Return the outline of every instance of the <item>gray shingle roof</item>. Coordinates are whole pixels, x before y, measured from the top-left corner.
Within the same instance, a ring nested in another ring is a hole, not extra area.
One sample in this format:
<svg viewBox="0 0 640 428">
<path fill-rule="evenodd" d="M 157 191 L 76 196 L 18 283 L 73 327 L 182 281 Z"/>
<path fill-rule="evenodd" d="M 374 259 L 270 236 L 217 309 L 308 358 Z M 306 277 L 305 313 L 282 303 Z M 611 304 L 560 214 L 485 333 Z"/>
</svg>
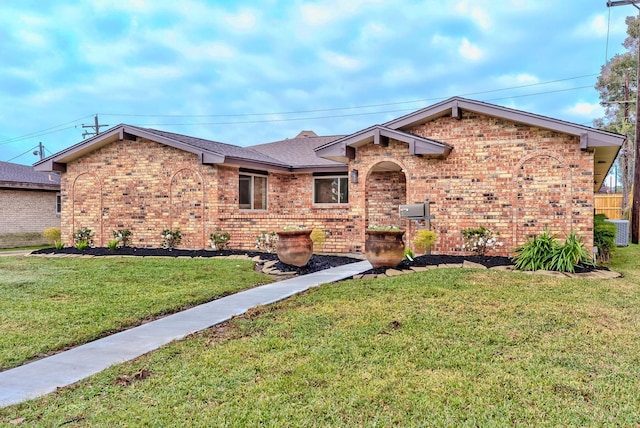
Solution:
<svg viewBox="0 0 640 428">
<path fill-rule="evenodd" d="M 39 187 L 42 188 L 60 188 L 60 178 L 59 174 L 50 172 L 41 172 L 35 171 L 34 167 L 12 163 L 0 161 L 0 185 L 4 187 L 27 188 Z"/>
<path fill-rule="evenodd" d="M 159 130 L 147 128 L 143 128 L 127 125 L 132 128 L 137 128 L 164 138 L 171 139 L 201 149 L 217 153 L 221 155 L 236 158 L 281 165 L 282 163 L 278 158 L 270 156 L 264 153 L 256 151 L 251 148 L 234 145 L 175 133 Z"/>
<path fill-rule="evenodd" d="M 294 138 L 259 145 L 251 146 L 252 149 L 273 157 L 290 166 L 295 168 L 329 166 L 335 166 L 344 167 L 344 164 L 334 161 L 318 157 L 313 149 L 329 143 L 342 137 L 342 135 L 332 136 L 315 136 L 314 132 L 304 131 Z"/>
</svg>

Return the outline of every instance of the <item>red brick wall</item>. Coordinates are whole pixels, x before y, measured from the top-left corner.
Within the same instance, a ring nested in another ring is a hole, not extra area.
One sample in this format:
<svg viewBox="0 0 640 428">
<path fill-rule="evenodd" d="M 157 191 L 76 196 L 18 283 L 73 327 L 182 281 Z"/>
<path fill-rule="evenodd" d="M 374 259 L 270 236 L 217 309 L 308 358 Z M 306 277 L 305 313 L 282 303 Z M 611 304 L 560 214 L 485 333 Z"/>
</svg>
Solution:
<svg viewBox="0 0 640 428">
<path fill-rule="evenodd" d="M 322 251 L 338 253 L 360 250 L 360 243 L 353 243 L 354 229 L 348 207 L 313 205 L 313 178 L 310 174 L 268 173 L 268 210 L 239 210 L 238 181 L 238 167 L 199 165 L 196 155 L 146 140 L 132 141 L 127 140 L 107 145 L 67 165 L 67 172 L 62 175 L 62 195 L 63 201 L 62 234 L 65 244 L 73 245 L 73 233 L 82 227 L 88 227 L 95 233 L 94 244 L 104 247 L 112 237 L 112 230 L 129 229 L 133 233 L 131 245 L 142 247 L 161 247 L 161 230 L 180 228 L 183 235 L 182 248 L 204 248 L 210 246 L 209 235 L 215 232 L 229 232 L 231 236 L 231 248 L 253 250 L 259 233 L 278 230 L 286 226 L 302 225 L 325 232 L 325 241 Z"/>
<path fill-rule="evenodd" d="M 259 232 L 300 225 L 325 231 L 324 252 L 363 251 L 366 224 L 397 224 L 407 228 L 406 242 L 410 246 L 416 227 L 413 221 L 400 220 L 397 205 L 430 200 L 431 224 L 438 237 L 433 252 L 454 253 L 461 251 L 463 228 L 485 226 L 498 232 L 504 245 L 497 254 L 509 255 L 514 247 L 547 227 L 560 235 L 575 229 L 588 245 L 592 244 L 593 188 L 593 155 L 580 150 L 578 138 L 481 115 L 464 112 L 461 120 L 445 116 L 408 131 L 451 144 L 455 148 L 445 160 L 408 155 L 408 144 L 392 140 L 387 147 L 371 144 L 358 148 L 349 168 L 359 170 L 358 184 L 349 183 L 349 206 L 313 206 L 313 176 L 307 173 L 268 172 L 268 210 L 239 210 L 238 167 L 199 165 L 196 155 L 146 140 L 115 142 L 69 163 L 62 177 L 63 216 L 62 229 L 64 243 L 72 244 L 73 231 L 87 226 L 96 232 L 96 245 L 106 245 L 114 229 L 130 229 L 133 233 L 132 246 L 160 247 L 162 229 L 179 227 L 184 233 L 183 248 L 202 248 L 209 245 L 209 233 L 230 232 L 232 248 L 253 249 Z M 397 171 L 382 171 L 380 162 L 397 164 Z"/>
<path fill-rule="evenodd" d="M 214 167 L 198 164 L 196 155 L 146 140 L 131 141 L 125 140 L 107 145 L 77 160 L 67 164 L 67 172 L 62 174 L 62 236 L 67 245 L 73 245 L 73 233 L 81 227 L 89 227 L 95 234 L 95 245 L 105 246 L 112 237 L 112 231 L 118 229 L 130 229 L 133 233 L 131 245 L 142 247 L 159 247 L 161 243 L 161 232 L 167 228 L 180 228 L 183 233 L 183 248 L 201 248 L 208 244 L 208 234 L 212 224 L 211 203 L 217 195 L 217 179 Z"/>
<path fill-rule="evenodd" d="M 461 251 L 462 241 L 461 230 L 470 227 L 486 226 L 499 234 L 504 246 L 492 254 L 510 255 L 514 247 L 526 241 L 528 236 L 542 232 L 547 227 L 561 237 L 572 230 L 577 232 L 588 246 L 592 245 L 593 192 L 593 154 L 579 150 L 579 138 L 464 111 L 462 120 L 444 117 L 416 127 L 408 132 L 452 144 L 455 148 L 446 159 L 430 159 L 409 155 L 407 144 L 392 140 L 387 148 L 371 144 L 357 149 L 352 167 L 367 175 L 380 161 L 393 161 L 405 170 L 395 174 L 406 175 L 407 187 L 406 201 L 412 203 L 429 198 L 431 214 L 435 216 L 430 225 L 439 237 L 433 252 L 452 253 Z M 404 241 L 410 244 L 415 228 L 414 221 L 403 221 L 408 231 Z M 367 201 L 361 205 L 367 210 L 373 202 Z"/>
</svg>

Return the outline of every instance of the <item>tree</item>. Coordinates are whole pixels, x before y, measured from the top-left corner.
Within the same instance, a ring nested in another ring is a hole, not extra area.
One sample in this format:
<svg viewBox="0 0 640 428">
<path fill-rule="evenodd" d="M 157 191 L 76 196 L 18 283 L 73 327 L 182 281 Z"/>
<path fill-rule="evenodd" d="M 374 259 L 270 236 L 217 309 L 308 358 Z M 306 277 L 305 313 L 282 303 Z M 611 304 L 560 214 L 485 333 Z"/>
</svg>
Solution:
<svg viewBox="0 0 640 428">
<path fill-rule="evenodd" d="M 629 210 L 629 196 L 633 179 L 635 136 L 635 104 L 637 89 L 637 78 L 638 48 L 640 29 L 640 19 L 632 16 L 626 18 L 627 30 L 627 37 L 623 43 L 628 52 L 614 55 L 602 68 L 595 87 L 600 94 L 600 101 L 605 110 L 605 117 L 594 121 L 595 127 L 625 135 L 627 138 L 616 159 L 623 193 L 622 210 L 625 215 Z"/>
</svg>

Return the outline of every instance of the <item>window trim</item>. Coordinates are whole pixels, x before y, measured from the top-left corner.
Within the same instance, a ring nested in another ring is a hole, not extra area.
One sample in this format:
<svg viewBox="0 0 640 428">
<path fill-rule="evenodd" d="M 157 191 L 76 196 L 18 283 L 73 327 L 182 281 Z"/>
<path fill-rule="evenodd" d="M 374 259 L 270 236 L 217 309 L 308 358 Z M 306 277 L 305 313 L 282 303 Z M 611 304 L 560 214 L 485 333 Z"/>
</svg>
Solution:
<svg viewBox="0 0 640 428">
<path fill-rule="evenodd" d="M 349 185 L 348 174 L 328 174 L 318 175 L 314 174 L 313 179 L 313 189 L 312 200 L 314 206 L 323 207 L 334 207 L 338 206 L 343 207 L 348 206 L 350 202 L 349 199 Z M 338 191 L 340 194 L 340 179 L 346 180 L 347 192 L 347 202 L 317 202 L 316 197 L 316 180 L 326 180 L 328 179 L 338 179 Z"/>
<path fill-rule="evenodd" d="M 268 173 L 262 173 L 262 171 L 248 170 L 241 168 L 238 175 L 238 206 L 239 210 L 244 211 L 267 211 L 268 205 Z M 265 180 L 265 189 L 264 208 L 254 208 L 255 194 L 255 177 L 264 178 Z M 243 207 L 240 201 L 240 184 L 242 177 L 250 177 L 249 185 L 250 201 L 249 207 Z"/>
</svg>

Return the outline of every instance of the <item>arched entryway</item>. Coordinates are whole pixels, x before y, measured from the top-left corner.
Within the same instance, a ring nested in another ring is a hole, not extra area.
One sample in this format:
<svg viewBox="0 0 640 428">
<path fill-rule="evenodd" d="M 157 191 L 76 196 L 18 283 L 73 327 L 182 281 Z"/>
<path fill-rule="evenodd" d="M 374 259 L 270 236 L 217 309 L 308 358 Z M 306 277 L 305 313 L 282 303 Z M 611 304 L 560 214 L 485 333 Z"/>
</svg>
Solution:
<svg viewBox="0 0 640 428">
<path fill-rule="evenodd" d="M 365 202 L 366 216 L 366 227 L 373 226 L 388 226 L 393 225 L 400 226 L 404 226 L 404 220 L 400 219 L 398 208 L 399 204 L 406 204 L 407 194 L 407 182 L 405 173 L 402 167 L 398 164 L 392 161 L 383 161 L 373 166 L 369 171 L 366 180 Z"/>
</svg>

